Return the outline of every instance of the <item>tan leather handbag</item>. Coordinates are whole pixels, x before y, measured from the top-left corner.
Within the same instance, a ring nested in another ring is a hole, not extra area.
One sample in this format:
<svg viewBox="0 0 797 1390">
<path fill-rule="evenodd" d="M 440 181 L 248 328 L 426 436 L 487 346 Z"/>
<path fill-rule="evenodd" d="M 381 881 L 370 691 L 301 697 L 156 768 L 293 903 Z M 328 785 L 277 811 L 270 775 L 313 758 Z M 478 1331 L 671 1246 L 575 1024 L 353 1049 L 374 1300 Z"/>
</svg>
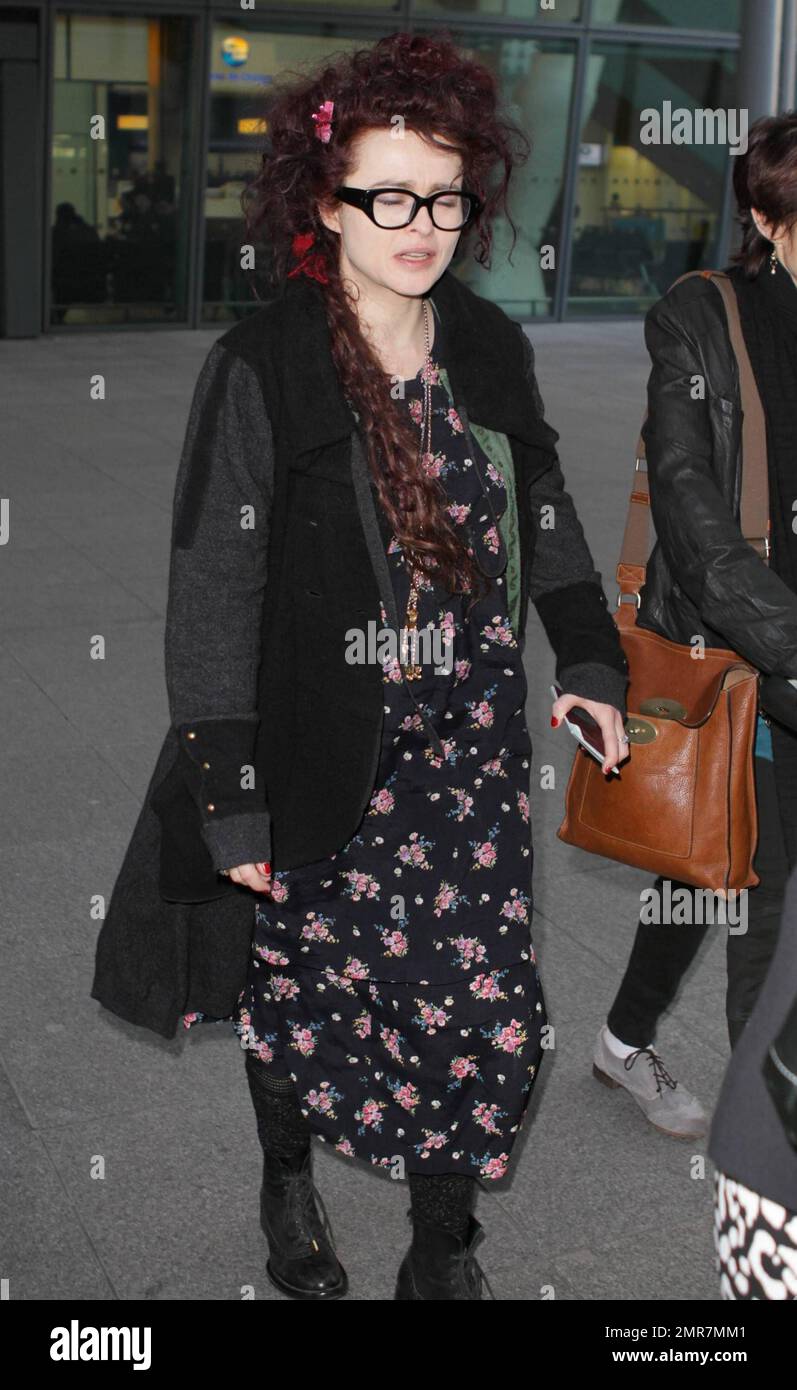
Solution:
<svg viewBox="0 0 797 1390">
<path fill-rule="evenodd" d="M 673 880 L 723 893 L 756 885 L 760 881 L 752 865 L 758 834 L 753 762 L 758 706 L 759 672 L 731 650 L 705 647 L 700 658 L 692 646 L 679 644 L 638 626 L 636 619 L 650 546 L 650 509 L 644 440 L 640 437 L 617 578 L 620 591 L 615 619 L 629 666 L 626 730 L 631 757 L 619 766 L 619 776 L 603 774 L 599 763 L 579 746 L 576 751 L 565 795 L 565 817 L 557 833 L 564 842 Z M 718 271 L 698 271 L 714 281 L 724 298 L 732 344 L 738 359 L 743 410 L 741 528 L 748 540 L 768 562 L 769 507 L 765 420 L 743 336 L 735 292 L 728 276 Z"/>
</svg>

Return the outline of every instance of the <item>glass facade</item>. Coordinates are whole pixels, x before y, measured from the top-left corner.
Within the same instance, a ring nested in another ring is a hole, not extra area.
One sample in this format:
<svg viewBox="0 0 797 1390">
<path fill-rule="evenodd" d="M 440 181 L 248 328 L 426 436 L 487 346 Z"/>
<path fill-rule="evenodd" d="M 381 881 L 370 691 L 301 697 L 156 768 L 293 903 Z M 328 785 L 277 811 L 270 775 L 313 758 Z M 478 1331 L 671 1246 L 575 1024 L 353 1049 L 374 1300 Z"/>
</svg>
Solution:
<svg viewBox="0 0 797 1390">
<path fill-rule="evenodd" d="M 688 30 L 693 29 L 738 32 L 741 20 L 742 0 L 593 0 L 592 19 L 597 24 L 642 25 Z"/>
<path fill-rule="evenodd" d="M 524 319 L 552 315 L 560 260 L 557 254 L 562 234 L 563 193 L 567 151 L 569 113 L 573 97 L 576 45 L 568 40 L 500 37 L 453 33 L 459 49 L 467 56 L 484 64 L 495 77 L 512 121 L 528 136 L 532 147 L 528 160 L 515 169 L 510 196 L 510 209 L 516 232 L 515 244 L 508 220 L 500 217 L 494 222 L 490 272 L 465 257 L 459 274 L 479 293 L 500 303 L 511 316 Z"/>
<path fill-rule="evenodd" d="M 54 74 L 52 104 L 51 227 L 51 289 L 50 320 L 52 324 L 186 322 L 191 235 L 189 149 L 192 115 L 189 88 L 191 69 L 190 19 L 178 16 L 108 16 L 58 13 L 54 33 Z"/>
<path fill-rule="evenodd" d="M 497 18 L 516 19 L 530 23 L 543 23 L 558 24 L 575 22 L 582 17 L 582 0 L 475 0 L 471 3 L 452 3 L 448 0 L 416 0 L 414 11 L 418 14 L 431 14 L 450 19 L 465 13 L 487 20 Z"/>
<path fill-rule="evenodd" d="M 716 53 L 700 49 L 596 44 L 591 48 L 586 71 L 584 117 L 579 150 L 568 309 L 584 314 L 639 313 L 662 295 L 679 275 L 717 261 L 724 183 L 730 161 L 726 144 L 666 142 L 663 125 L 659 143 L 642 144 L 642 113 L 649 108 L 664 110 L 666 100 L 674 110 L 725 109 L 734 103 L 737 54 L 731 51 Z"/>
<path fill-rule="evenodd" d="M 642 313 L 681 272 L 716 262 L 728 242 L 730 160 L 727 143 L 648 143 L 641 132 L 644 108 L 730 108 L 738 98 L 739 31 L 744 0 L 351 0 L 342 5 L 295 0 L 247 9 L 208 0 L 73 6 L 53 0 L 50 169 L 49 328 L 172 323 L 196 326 L 233 320 L 257 308 L 248 271 L 241 268 L 242 194 L 256 173 L 268 126 L 269 89 L 278 78 L 400 29 L 450 34 L 463 52 L 483 62 L 494 75 L 507 112 L 531 140 L 531 155 L 515 169 L 509 201 L 517 239 L 507 219 L 495 222 L 490 271 L 465 256 L 456 269 L 475 289 L 520 320 Z"/>
</svg>

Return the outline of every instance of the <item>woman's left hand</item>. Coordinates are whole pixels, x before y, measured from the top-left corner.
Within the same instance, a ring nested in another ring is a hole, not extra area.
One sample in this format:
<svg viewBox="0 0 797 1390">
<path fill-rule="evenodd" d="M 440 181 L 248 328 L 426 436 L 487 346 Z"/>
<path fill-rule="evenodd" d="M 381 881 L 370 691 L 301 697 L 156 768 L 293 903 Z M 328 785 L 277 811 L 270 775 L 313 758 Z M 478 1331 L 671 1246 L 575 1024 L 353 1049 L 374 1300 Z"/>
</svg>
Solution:
<svg viewBox="0 0 797 1390">
<path fill-rule="evenodd" d="M 552 704 L 552 722 L 559 722 L 572 707 L 578 705 L 589 713 L 596 721 L 601 729 L 606 756 L 601 770 L 607 775 L 621 761 L 627 757 L 629 752 L 623 718 L 618 709 L 611 705 L 590 700 L 578 695 L 564 693 Z"/>
</svg>

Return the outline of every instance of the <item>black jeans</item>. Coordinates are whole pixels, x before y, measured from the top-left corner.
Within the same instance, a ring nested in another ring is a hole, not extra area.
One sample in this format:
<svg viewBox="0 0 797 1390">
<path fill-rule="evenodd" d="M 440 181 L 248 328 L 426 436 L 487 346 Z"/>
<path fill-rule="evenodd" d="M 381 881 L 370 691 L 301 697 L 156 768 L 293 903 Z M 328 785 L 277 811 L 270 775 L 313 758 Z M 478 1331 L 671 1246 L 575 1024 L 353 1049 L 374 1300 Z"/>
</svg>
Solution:
<svg viewBox="0 0 797 1390">
<path fill-rule="evenodd" d="M 697 910 L 692 913 L 692 923 L 679 925 L 640 921 L 626 972 L 607 1019 L 610 1030 L 629 1046 L 644 1047 L 653 1041 L 658 1020 L 674 999 L 685 974 L 708 930 L 728 930 L 726 1016 L 730 1043 L 733 1048 L 753 1008 L 775 949 L 786 881 L 797 860 L 797 735 L 772 721 L 773 760 L 754 758 L 759 837 L 753 864 L 761 882 L 747 891 L 747 933 L 735 934 L 727 928 L 699 922 Z M 661 895 L 664 881 L 660 876 L 653 887 Z M 671 880 L 672 892 L 689 886 Z"/>
</svg>

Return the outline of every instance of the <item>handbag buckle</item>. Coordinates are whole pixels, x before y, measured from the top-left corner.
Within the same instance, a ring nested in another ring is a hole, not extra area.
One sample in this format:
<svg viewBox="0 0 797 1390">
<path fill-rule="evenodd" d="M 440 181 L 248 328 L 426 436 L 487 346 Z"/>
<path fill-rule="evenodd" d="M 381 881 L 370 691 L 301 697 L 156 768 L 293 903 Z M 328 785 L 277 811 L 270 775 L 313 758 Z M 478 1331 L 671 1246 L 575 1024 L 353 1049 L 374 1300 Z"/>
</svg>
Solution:
<svg viewBox="0 0 797 1390">
<path fill-rule="evenodd" d="M 639 593 L 626 593 L 622 591 L 618 593 L 616 606 L 619 608 L 625 599 L 634 599 L 638 610 L 641 606 L 641 597 Z"/>
<path fill-rule="evenodd" d="M 652 697 L 640 702 L 639 713 L 655 716 L 664 719 L 681 720 L 686 717 L 687 711 L 681 703 L 668 697 Z"/>
<path fill-rule="evenodd" d="M 625 730 L 630 743 L 645 744 L 651 742 L 657 737 L 658 731 L 653 723 L 647 720 L 641 719 L 636 716 L 630 716 L 625 722 Z"/>
</svg>

